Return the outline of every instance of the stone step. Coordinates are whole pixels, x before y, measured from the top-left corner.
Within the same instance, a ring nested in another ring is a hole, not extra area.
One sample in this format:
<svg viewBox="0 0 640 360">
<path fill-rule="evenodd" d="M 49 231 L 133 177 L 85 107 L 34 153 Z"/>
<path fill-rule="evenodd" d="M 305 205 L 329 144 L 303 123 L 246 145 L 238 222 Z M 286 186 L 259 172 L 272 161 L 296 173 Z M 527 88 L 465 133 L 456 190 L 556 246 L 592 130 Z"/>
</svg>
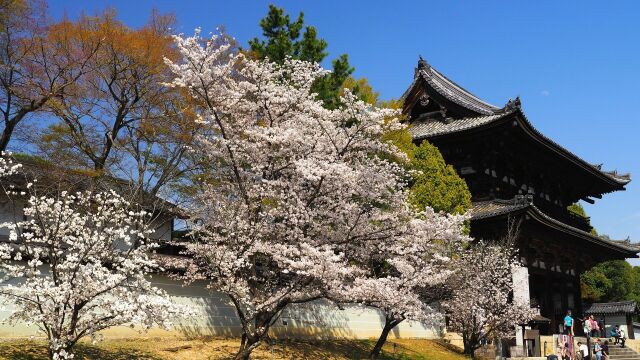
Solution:
<svg viewBox="0 0 640 360">
<path fill-rule="evenodd" d="M 627 347 L 621 347 L 621 345 L 617 345 L 611 344 L 613 345 L 609 345 L 609 354 L 610 352 L 609 360 L 640 360 L 640 354 L 633 350 Z"/>
</svg>

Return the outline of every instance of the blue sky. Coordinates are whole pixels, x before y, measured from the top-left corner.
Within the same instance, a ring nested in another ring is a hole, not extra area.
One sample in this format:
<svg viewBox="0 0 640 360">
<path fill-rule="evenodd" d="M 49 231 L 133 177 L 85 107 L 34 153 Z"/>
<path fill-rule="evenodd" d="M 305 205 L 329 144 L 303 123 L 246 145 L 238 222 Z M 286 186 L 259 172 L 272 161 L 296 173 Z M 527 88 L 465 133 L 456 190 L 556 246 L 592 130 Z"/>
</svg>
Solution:
<svg viewBox="0 0 640 360">
<path fill-rule="evenodd" d="M 604 168 L 636 174 L 627 191 L 606 195 L 594 205 L 584 204 L 596 229 L 615 238 L 627 238 L 640 242 L 640 165 L 638 161 L 640 121 L 637 85 L 640 81 L 640 1 L 539 1 L 521 2 L 499 1 L 326 1 L 271 1 L 294 14 L 304 10 L 306 23 L 316 26 L 329 45 L 330 59 L 342 53 L 348 53 L 357 77 L 366 76 L 384 98 L 399 97 L 410 83 L 419 54 L 440 71 L 480 97 L 500 107 L 511 97 L 521 96 L 524 110 L 534 125 L 544 133 L 591 163 L 604 163 Z M 268 1 L 154 1 L 56 0 L 49 3 L 50 13 L 57 18 L 66 15 L 73 18 L 82 12 L 92 14 L 110 6 L 116 8 L 122 21 L 132 26 L 140 26 L 147 20 L 151 7 L 177 14 L 179 32 L 190 34 L 199 25 L 206 33 L 221 25 L 244 46 L 250 38 L 260 35 L 259 21 L 266 13 Z"/>
</svg>

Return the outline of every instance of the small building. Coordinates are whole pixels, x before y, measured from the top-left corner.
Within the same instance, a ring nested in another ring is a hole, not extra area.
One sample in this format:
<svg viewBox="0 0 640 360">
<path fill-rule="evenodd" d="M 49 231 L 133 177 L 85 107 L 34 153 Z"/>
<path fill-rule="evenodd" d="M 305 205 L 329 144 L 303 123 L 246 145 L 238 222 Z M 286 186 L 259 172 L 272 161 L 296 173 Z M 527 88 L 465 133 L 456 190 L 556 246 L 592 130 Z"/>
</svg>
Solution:
<svg viewBox="0 0 640 360">
<path fill-rule="evenodd" d="M 627 338 L 631 339 L 635 339 L 635 334 L 633 321 L 633 317 L 637 312 L 637 305 L 635 301 L 623 301 L 621 302 L 600 303 L 586 304 L 584 310 L 584 315 L 593 315 L 594 319 L 603 321 L 605 330 L 605 334 L 608 338 L 611 329 L 617 325 L 625 332 Z"/>
</svg>

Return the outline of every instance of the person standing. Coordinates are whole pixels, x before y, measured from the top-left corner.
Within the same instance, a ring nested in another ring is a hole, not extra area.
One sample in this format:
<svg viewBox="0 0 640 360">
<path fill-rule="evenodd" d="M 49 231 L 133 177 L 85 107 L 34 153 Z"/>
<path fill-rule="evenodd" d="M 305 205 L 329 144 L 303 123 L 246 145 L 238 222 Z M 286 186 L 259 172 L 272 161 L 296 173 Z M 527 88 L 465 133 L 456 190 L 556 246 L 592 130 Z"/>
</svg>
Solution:
<svg viewBox="0 0 640 360">
<path fill-rule="evenodd" d="M 600 331 L 600 335 L 599 336 L 604 338 L 605 336 L 606 338 L 606 334 L 604 322 L 602 319 L 598 321 L 598 326 Z"/>
<path fill-rule="evenodd" d="M 605 340 L 603 345 L 602 346 L 602 357 L 604 360 L 609 359 L 609 344 L 608 340 Z"/>
<path fill-rule="evenodd" d="M 571 310 L 568 310 L 566 315 L 564 319 L 564 334 L 573 336 L 573 325 L 574 321 L 571 315 Z"/>
<path fill-rule="evenodd" d="M 602 348 L 601 341 L 599 338 L 594 345 L 594 353 L 596 357 L 596 360 L 602 360 Z"/>
<path fill-rule="evenodd" d="M 592 328 L 591 325 L 591 321 L 590 317 L 585 317 L 583 323 L 583 330 L 584 334 L 586 337 L 590 337 Z"/>
<path fill-rule="evenodd" d="M 591 337 L 598 337 L 599 335 L 599 327 L 598 323 L 593 317 L 593 315 L 590 315 L 591 329 Z"/>
<path fill-rule="evenodd" d="M 624 329 L 620 328 L 619 332 L 620 338 L 620 343 L 622 348 L 624 348 L 625 347 L 626 335 L 624 331 Z"/>
</svg>

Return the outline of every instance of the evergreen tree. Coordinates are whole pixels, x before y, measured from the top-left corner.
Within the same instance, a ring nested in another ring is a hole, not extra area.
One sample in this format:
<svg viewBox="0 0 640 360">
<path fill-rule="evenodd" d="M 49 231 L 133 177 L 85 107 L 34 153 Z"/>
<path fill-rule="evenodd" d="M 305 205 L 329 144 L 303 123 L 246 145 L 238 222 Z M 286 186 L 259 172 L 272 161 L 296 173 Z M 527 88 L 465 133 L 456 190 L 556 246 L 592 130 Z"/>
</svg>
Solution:
<svg viewBox="0 0 640 360">
<path fill-rule="evenodd" d="M 411 162 L 412 169 L 418 173 L 414 177 L 414 182 L 412 186 L 409 200 L 411 204 L 419 208 L 430 206 L 436 211 L 441 211 L 454 214 L 462 214 L 471 207 L 471 195 L 465 181 L 459 177 L 455 170 L 451 165 L 447 165 L 438 149 L 433 145 L 426 141 L 422 141 L 420 145 L 415 148 L 413 158 Z"/>
<path fill-rule="evenodd" d="M 637 274 L 633 267 L 625 260 L 614 260 L 601 263 L 595 266 L 581 276 L 581 290 L 583 299 L 590 302 L 604 302 L 628 300 L 632 300 L 636 298 L 636 292 L 638 289 Z"/>
<path fill-rule="evenodd" d="M 288 57 L 301 60 L 320 63 L 329 55 L 326 51 L 327 43 L 324 39 L 318 38 L 316 27 L 304 25 L 304 13 L 300 12 L 295 21 L 281 8 L 270 4 L 268 14 L 260 22 L 264 39 L 255 38 L 249 41 L 251 55 L 259 59 L 269 58 L 272 62 L 281 63 Z M 317 93 L 320 100 L 324 102 L 326 108 L 334 109 L 340 106 L 339 95 L 345 81 L 353 73 L 354 68 L 350 66 L 347 54 L 343 54 L 332 61 L 333 71 L 317 80 L 312 88 L 312 92 Z"/>
</svg>

